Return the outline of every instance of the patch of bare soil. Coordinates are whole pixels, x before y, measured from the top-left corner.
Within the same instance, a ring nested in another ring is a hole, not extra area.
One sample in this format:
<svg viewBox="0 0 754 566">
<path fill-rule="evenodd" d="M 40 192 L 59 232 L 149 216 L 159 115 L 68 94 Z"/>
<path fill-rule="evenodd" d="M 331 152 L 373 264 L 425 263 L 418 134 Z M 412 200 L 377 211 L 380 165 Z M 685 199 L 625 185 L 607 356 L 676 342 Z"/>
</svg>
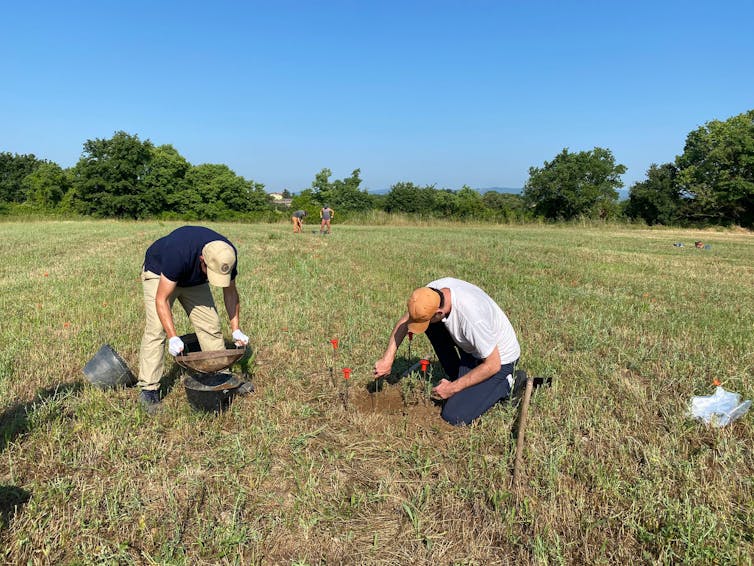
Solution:
<svg viewBox="0 0 754 566">
<path fill-rule="evenodd" d="M 368 414 L 376 414 L 382 416 L 393 416 L 408 417 L 420 424 L 434 425 L 443 422 L 440 416 L 441 404 L 432 400 L 421 392 L 414 389 L 407 389 L 399 384 L 386 385 L 379 390 L 371 392 L 366 388 L 354 388 L 349 391 L 349 402 L 357 412 Z"/>
</svg>

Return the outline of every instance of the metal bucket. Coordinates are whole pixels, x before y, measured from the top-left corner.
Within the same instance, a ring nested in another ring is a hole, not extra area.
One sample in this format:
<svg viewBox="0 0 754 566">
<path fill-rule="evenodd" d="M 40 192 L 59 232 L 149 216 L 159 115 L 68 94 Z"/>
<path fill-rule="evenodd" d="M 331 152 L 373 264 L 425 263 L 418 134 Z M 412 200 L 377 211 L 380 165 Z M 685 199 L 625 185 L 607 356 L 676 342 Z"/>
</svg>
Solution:
<svg viewBox="0 0 754 566">
<path fill-rule="evenodd" d="M 136 379 L 124 360 L 117 354 L 109 344 L 104 344 L 95 355 L 83 368 L 83 372 L 90 383 L 101 389 L 110 389 L 118 387 L 127 387 L 132 386 L 136 383 Z"/>
<path fill-rule="evenodd" d="M 188 402 L 194 410 L 218 414 L 224 411 L 229 407 L 234 394 L 242 382 L 233 374 L 219 372 L 221 373 L 212 373 L 188 375 L 184 378 L 184 385 Z"/>
</svg>

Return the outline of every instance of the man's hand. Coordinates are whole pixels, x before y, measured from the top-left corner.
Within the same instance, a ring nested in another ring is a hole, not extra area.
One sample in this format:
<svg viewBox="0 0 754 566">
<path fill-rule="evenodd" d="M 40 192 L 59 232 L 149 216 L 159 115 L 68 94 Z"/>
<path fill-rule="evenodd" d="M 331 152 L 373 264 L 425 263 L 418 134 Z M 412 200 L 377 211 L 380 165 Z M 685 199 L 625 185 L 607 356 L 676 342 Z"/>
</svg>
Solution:
<svg viewBox="0 0 754 566">
<path fill-rule="evenodd" d="M 182 353 L 184 349 L 184 344 L 180 337 L 174 336 L 169 339 L 169 353 L 174 356 L 176 356 Z"/>
<path fill-rule="evenodd" d="M 437 386 L 432 389 L 432 393 L 436 396 L 442 399 L 447 399 L 457 393 L 454 383 L 444 378 L 440 380 Z"/>
<path fill-rule="evenodd" d="M 232 336 L 235 342 L 235 346 L 243 346 L 247 345 L 249 341 L 249 337 L 243 333 L 240 329 L 236 329 L 238 330 L 233 331 Z"/>
<path fill-rule="evenodd" d="M 373 375 L 375 379 L 379 379 L 379 378 L 389 374 L 391 370 L 393 360 L 389 359 L 383 357 L 375 363 L 373 370 Z"/>
</svg>

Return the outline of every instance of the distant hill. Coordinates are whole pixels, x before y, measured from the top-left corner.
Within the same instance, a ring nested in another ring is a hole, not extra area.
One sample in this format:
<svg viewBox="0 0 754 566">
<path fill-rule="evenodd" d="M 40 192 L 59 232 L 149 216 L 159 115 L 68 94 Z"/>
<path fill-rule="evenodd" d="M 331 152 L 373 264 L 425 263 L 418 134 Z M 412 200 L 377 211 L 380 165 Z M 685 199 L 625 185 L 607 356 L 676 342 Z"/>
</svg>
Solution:
<svg viewBox="0 0 754 566">
<path fill-rule="evenodd" d="M 523 192 L 523 188 L 494 187 L 488 188 L 481 188 L 475 189 L 482 194 L 489 191 L 493 191 L 503 193 L 520 194 Z M 629 195 L 629 189 L 624 188 L 617 190 L 618 194 L 618 200 L 620 201 L 628 199 Z"/>
<path fill-rule="evenodd" d="M 492 187 L 488 188 L 475 188 L 475 190 L 481 194 L 484 194 L 485 192 L 492 191 L 503 193 L 520 194 L 523 190 L 523 188 L 497 187 Z M 370 189 L 367 191 L 371 194 L 387 194 L 390 192 L 390 188 L 384 189 Z M 455 189 L 456 191 L 459 189 Z"/>
<path fill-rule="evenodd" d="M 522 194 L 524 188 L 502 187 L 488 187 L 486 188 L 475 188 L 475 190 L 481 194 L 491 191 L 510 194 Z M 620 201 L 628 199 L 629 195 L 629 189 L 623 188 L 625 189 L 618 189 L 618 200 Z M 385 188 L 381 189 L 368 189 L 369 194 L 385 195 L 390 192 L 390 188 Z"/>
<path fill-rule="evenodd" d="M 499 187 L 490 187 L 488 188 L 476 188 L 477 191 L 482 194 L 491 191 L 502 193 L 521 194 L 523 188 Z"/>
</svg>

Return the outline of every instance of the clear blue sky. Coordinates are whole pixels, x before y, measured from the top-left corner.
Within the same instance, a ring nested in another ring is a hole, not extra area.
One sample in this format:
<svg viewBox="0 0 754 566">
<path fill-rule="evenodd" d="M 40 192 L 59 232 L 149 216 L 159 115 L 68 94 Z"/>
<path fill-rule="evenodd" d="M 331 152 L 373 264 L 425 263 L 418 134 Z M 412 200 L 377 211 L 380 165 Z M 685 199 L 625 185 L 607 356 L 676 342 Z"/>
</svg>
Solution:
<svg viewBox="0 0 754 566">
<path fill-rule="evenodd" d="M 32 154 L 67 167 L 77 163 L 86 139 L 109 138 L 119 129 L 159 144 L 171 144 L 192 163 L 225 163 L 237 173 L 265 185 L 268 191 L 297 190 L 310 186 L 316 172 L 327 166 L 340 179 L 360 167 L 364 189 L 380 190 L 402 180 L 448 188 L 522 187 L 530 166 L 541 166 L 567 146 L 572 152 L 607 147 L 628 170 L 622 178 L 627 187 L 644 178 L 649 164 L 670 162 L 682 151 L 687 133 L 713 119 L 723 120 L 754 108 L 754 2 L 641 1 L 313 1 L 71 1 L 5 2 L 0 15 L 0 151 Z"/>
</svg>

